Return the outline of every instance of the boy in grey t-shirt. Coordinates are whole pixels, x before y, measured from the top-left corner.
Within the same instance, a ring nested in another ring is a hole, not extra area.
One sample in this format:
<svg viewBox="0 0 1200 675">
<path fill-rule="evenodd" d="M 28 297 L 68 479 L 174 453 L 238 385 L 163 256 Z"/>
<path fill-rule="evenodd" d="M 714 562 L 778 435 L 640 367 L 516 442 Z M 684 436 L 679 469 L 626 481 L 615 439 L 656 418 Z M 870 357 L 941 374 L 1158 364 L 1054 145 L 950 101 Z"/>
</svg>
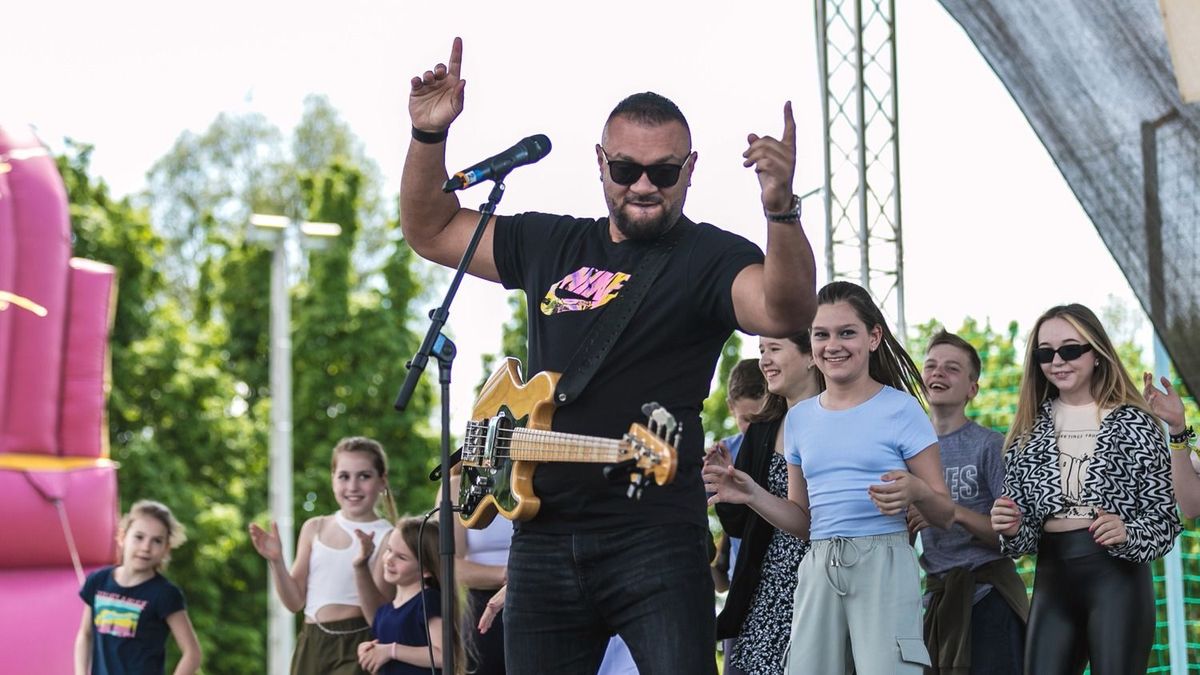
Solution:
<svg viewBox="0 0 1200 675">
<path fill-rule="evenodd" d="M 1012 561 L 999 552 L 999 542 L 988 515 L 994 499 L 1003 492 L 1003 435 L 968 420 L 964 409 L 977 392 L 981 363 L 977 351 L 961 337 L 941 331 L 931 338 L 922 370 L 931 419 L 937 432 L 947 488 L 956 504 L 954 524 L 948 529 L 928 528 L 915 510 L 910 510 L 909 528 L 922 537 L 921 563 L 926 573 L 925 639 L 934 664 L 931 673 L 968 668 L 971 675 L 1021 673 L 1028 600 Z"/>
</svg>

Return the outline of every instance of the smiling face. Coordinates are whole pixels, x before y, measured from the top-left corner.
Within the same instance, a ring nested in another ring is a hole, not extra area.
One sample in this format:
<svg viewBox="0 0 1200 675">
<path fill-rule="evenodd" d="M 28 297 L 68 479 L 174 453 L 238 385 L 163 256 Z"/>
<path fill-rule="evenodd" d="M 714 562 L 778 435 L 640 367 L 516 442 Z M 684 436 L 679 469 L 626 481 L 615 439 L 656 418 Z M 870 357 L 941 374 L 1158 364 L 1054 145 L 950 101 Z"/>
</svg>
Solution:
<svg viewBox="0 0 1200 675">
<path fill-rule="evenodd" d="M 1071 361 L 1064 360 L 1060 354 L 1055 353 L 1051 363 L 1039 364 L 1040 370 L 1047 381 L 1058 389 L 1060 399 L 1065 403 L 1072 405 L 1083 405 L 1094 401 L 1092 390 L 1092 377 L 1097 365 L 1098 357 L 1094 349 Z M 1037 330 L 1037 347 L 1057 350 L 1064 345 L 1079 345 L 1088 344 L 1086 340 L 1074 326 L 1064 318 L 1052 317 L 1045 320 Z"/>
<path fill-rule="evenodd" d="M 399 527 L 392 530 L 385 544 L 383 552 L 383 578 L 390 584 L 401 586 L 411 586 L 420 580 L 421 573 L 416 556 L 405 540 Z"/>
<path fill-rule="evenodd" d="M 767 382 L 768 391 L 784 398 L 791 402 L 797 400 L 812 382 L 813 356 L 802 352 L 793 340 L 761 337 L 759 341 L 760 360 L 759 366 Z"/>
<path fill-rule="evenodd" d="M 385 486 L 385 479 L 376 468 L 374 457 L 369 452 L 341 451 L 337 456 L 332 478 L 332 489 L 336 500 L 343 513 L 348 519 L 362 521 L 374 519 L 374 509 L 377 501 Z"/>
<path fill-rule="evenodd" d="M 978 380 L 973 376 L 970 355 L 960 348 L 949 344 L 937 344 L 929 349 L 922 369 L 922 379 L 927 390 L 927 400 L 931 406 L 965 407 L 968 401 L 978 393 Z"/>
<path fill-rule="evenodd" d="M 122 565 L 129 572 L 136 574 L 146 574 L 160 569 L 169 552 L 169 534 L 167 526 L 161 521 L 151 516 L 135 516 L 126 527 L 121 538 L 122 554 Z"/>
<path fill-rule="evenodd" d="M 728 408 L 732 416 L 739 431 L 744 434 L 751 422 L 751 418 L 761 410 L 765 397 L 758 398 L 745 397 L 727 401 Z"/>
<path fill-rule="evenodd" d="M 851 305 L 845 301 L 819 305 L 810 331 L 814 361 L 825 377 L 828 384 L 842 386 L 852 384 L 869 375 L 870 355 L 879 345 L 882 338 L 882 329 L 877 325 L 868 328 Z"/>
<path fill-rule="evenodd" d="M 651 125 L 635 122 L 624 116 L 616 116 L 606 125 L 597 157 L 609 212 L 610 236 L 617 242 L 627 239 L 644 240 L 655 239 L 669 230 L 681 215 L 691 174 L 696 160 L 690 149 L 690 133 L 681 123 L 674 121 Z M 633 162 L 647 166 L 657 164 L 671 164 L 684 165 L 677 181 L 673 186 L 660 187 L 653 184 L 645 172 L 631 185 L 621 185 L 612 180 L 606 159 Z"/>
</svg>

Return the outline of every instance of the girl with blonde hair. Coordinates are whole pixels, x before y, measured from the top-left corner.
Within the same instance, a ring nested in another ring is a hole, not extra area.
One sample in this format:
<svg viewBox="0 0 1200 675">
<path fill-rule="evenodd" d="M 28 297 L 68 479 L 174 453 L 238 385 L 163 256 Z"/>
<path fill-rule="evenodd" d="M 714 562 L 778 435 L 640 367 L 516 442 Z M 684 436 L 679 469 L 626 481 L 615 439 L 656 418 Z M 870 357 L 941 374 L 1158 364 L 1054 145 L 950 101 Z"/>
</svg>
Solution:
<svg viewBox="0 0 1200 675">
<path fill-rule="evenodd" d="M 1144 673 L 1153 642 L 1155 611 L 1150 562 L 1168 553 L 1180 530 L 1171 483 L 1170 463 L 1163 433 L 1140 393 L 1118 359 L 1111 341 L 1094 313 L 1082 304 L 1052 306 L 1036 321 L 1028 341 L 1016 415 L 1007 437 L 1004 496 L 996 500 L 991 512 L 992 528 L 1000 534 L 1002 551 L 1014 557 L 1037 553 L 1037 568 L 1026 638 L 1025 669 L 1028 675 L 1081 673 L 1090 660 L 1093 673 Z"/>
</svg>

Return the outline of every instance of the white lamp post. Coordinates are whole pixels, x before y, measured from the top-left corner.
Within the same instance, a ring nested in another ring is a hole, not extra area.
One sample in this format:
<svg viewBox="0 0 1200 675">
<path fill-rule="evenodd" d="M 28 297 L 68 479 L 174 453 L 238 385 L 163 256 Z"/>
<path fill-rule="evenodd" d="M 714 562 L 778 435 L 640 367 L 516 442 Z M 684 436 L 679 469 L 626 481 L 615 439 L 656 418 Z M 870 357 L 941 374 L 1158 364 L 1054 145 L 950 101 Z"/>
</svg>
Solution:
<svg viewBox="0 0 1200 675">
<path fill-rule="evenodd" d="M 272 399 L 269 450 L 269 509 L 278 526 L 285 565 L 292 555 L 294 542 L 293 505 L 292 408 L 290 309 L 288 274 L 289 232 L 299 237 L 300 244 L 322 245 L 322 240 L 340 235 L 342 227 L 333 223 L 299 222 L 283 216 L 252 214 L 249 239 L 272 248 L 270 299 L 270 384 Z M 294 617 L 273 594 L 268 594 L 268 674 L 283 675 L 288 672 L 294 641 Z"/>
</svg>

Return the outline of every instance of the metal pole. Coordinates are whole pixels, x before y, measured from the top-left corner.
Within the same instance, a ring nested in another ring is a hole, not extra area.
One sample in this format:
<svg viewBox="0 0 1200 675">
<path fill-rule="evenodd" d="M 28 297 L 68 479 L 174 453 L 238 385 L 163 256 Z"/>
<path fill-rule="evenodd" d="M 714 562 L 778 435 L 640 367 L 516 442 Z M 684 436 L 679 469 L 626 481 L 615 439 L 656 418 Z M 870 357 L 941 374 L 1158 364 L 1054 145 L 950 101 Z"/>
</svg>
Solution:
<svg viewBox="0 0 1200 675">
<path fill-rule="evenodd" d="M 271 432 L 269 444 L 269 491 L 270 511 L 278 526 L 285 563 L 292 558 L 294 547 L 293 539 L 292 432 L 290 308 L 288 288 L 287 242 L 286 234 L 288 227 L 280 231 L 274 244 L 271 271 L 270 306 L 270 342 Z M 295 638 L 294 615 L 286 608 L 275 594 L 268 594 L 269 612 L 268 641 L 268 672 L 272 675 L 284 675 L 288 672 Z"/>
<path fill-rule="evenodd" d="M 1182 534 L 1176 540 L 1175 545 L 1164 559 L 1165 590 L 1167 601 L 1167 617 L 1168 641 L 1171 671 L 1172 675 L 1186 675 L 1188 668 L 1188 653 L 1181 550 L 1183 543 Z M 1154 358 L 1155 380 L 1169 376 L 1170 359 L 1161 340 L 1156 332 L 1154 336 Z"/>
</svg>

